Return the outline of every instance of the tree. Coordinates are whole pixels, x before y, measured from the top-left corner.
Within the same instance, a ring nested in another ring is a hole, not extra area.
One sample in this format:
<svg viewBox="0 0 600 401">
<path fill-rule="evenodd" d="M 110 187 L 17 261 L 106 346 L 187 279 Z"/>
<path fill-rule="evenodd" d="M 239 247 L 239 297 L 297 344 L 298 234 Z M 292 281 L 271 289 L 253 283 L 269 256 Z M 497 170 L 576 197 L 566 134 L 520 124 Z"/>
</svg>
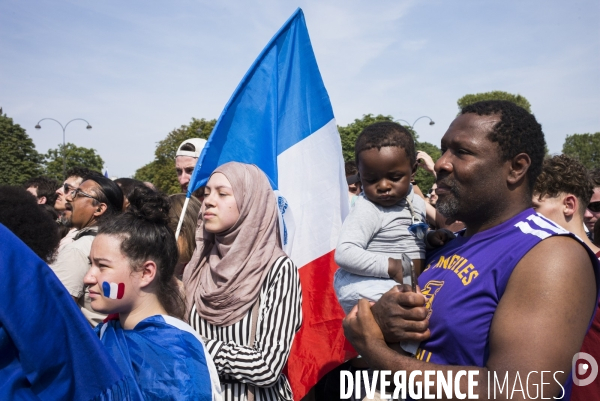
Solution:
<svg viewBox="0 0 600 401">
<path fill-rule="evenodd" d="M 357 137 L 365 127 L 376 122 L 385 121 L 395 121 L 392 116 L 365 114 L 362 119 L 356 119 L 351 123 L 346 126 L 338 126 L 338 130 L 341 138 L 343 155 L 345 161 L 355 160 L 354 148 Z M 441 150 L 434 145 L 426 142 L 419 142 L 417 133 L 411 126 L 403 125 L 412 135 L 415 141 L 416 150 L 420 150 L 429 154 L 435 162 L 441 155 Z M 435 177 L 431 174 L 419 168 L 415 175 L 415 181 L 420 188 L 424 191 L 429 190 L 435 181 Z"/>
<path fill-rule="evenodd" d="M 516 95 L 509 93 L 501 91 L 491 91 L 491 92 L 472 94 L 468 94 L 458 99 L 457 103 L 460 111 L 466 106 L 480 101 L 497 100 L 503 100 L 512 102 L 523 108 L 531 114 L 531 105 L 527 99 L 519 94 Z"/>
<path fill-rule="evenodd" d="M 95 149 L 82 147 L 78 147 L 72 143 L 67 143 L 65 149 L 66 169 L 78 166 L 85 167 L 89 169 L 101 172 L 104 164 L 103 159 L 97 154 Z M 51 149 L 44 155 L 45 175 L 61 182 L 64 180 L 63 173 L 63 145 L 59 144 L 57 149 Z"/>
<path fill-rule="evenodd" d="M 158 143 L 155 152 L 155 160 L 137 170 L 134 176 L 135 179 L 152 182 L 158 189 L 168 194 L 172 194 L 181 192 L 180 186 L 178 182 L 175 170 L 175 157 L 178 146 L 185 140 L 191 138 L 201 138 L 208 139 L 216 123 L 216 120 L 209 120 L 192 118 L 190 125 L 184 125 L 170 132 L 167 137 Z"/>
<path fill-rule="evenodd" d="M 432 187 L 436 180 L 435 176 L 421 168 L 418 168 L 416 173 L 414 179 L 416 183 L 424 194 Z M 416 142 L 416 150 L 425 152 L 432 158 L 434 162 L 438 160 L 441 156 L 441 150 L 437 146 L 427 142 Z"/>
<path fill-rule="evenodd" d="M 600 131 L 593 134 L 588 133 L 580 134 L 567 135 L 562 150 L 563 154 L 576 159 L 580 161 L 583 165 L 589 169 L 600 168 Z"/>
<path fill-rule="evenodd" d="M 12 119 L 0 113 L 0 184 L 7 185 L 19 185 L 31 178 L 42 174 L 41 155 L 36 151 L 34 143 L 23 128 L 19 124 L 14 124 Z"/>
</svg>

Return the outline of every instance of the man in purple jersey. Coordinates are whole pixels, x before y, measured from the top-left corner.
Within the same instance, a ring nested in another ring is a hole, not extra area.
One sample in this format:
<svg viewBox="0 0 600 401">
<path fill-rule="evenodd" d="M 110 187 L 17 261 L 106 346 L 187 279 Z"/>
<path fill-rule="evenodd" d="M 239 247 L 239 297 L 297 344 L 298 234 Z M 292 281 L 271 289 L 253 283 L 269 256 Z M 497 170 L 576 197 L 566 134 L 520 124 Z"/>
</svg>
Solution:
<svg viewBox="0 0 600 401">
<path fill-rule="evenodd" d="M 579 350 L 595 309 L 597 293 L 598 260 L 573 236 L 531 210 L 532 188 L 542 168 L 545 144 L 542 131 L 534 116 L 510 102 L 488 101 L 466 106 L 452 123 L 442 139 L 442 155 L 436 163 L 438 208 L 443 215 L 465 222 L 466 229 L 454 240 L 428 254 L 426 268 L 418 280 L 423 292 L 415 293 L 407 286 L 394 287 L 371 307 L 368 301 L 362 299 L 344 321 L 346 336 L 371 367 L 377 370 L 406 371 L 406 378 L 418 371 L 451 372 L 456 394 L 467 394 L 468 376 L 455 375 L 461 371 L 474 371 L 476 384 L 472 390 L 481 399 L 495 394 L 495 399 L 519 399 L 541 397 L 569 397 L 572 358 Z M 421 341 L 416 357 L 400 354 L 388 347 L 386 342 Z M 424 380 L 421 373 L 414 380 L 434 394 L 445 390 Z M 498 393 L 498 387 L 490 394 L 494 376 L 502 383 L 506 377 L 508 386 Z"/>
</svg>

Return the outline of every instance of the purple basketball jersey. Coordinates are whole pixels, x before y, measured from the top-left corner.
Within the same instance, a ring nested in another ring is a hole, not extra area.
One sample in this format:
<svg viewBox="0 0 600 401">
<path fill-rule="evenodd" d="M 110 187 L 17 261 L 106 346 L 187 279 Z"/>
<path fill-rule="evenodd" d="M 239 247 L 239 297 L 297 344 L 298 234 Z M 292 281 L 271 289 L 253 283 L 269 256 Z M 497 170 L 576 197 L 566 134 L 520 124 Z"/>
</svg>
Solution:
<svg viewBox="0 0 600 401">
<path fill-rule="evenodd" d="M 440 364 L 484 367 L 489 357 L 489 333 L 493 316 L 514 268 L 526 253 L 542 240 L 555 235 L 567 235 L 578 238 L 529 208 L 500 225 L 467 238 L 460 236 L 428 255 L 426 269 L 419 277 L 418 281 L 431 313 L 430 318 L 431 339 L 421 344 L 416 356 L 420 360 Z M 598 260 L 586 246 L 593 262 L 597 281 L 599 277 L 599 270 Z M 571 377 L 564 386 L 566 391 L 570 389 Z"/>
</svg>

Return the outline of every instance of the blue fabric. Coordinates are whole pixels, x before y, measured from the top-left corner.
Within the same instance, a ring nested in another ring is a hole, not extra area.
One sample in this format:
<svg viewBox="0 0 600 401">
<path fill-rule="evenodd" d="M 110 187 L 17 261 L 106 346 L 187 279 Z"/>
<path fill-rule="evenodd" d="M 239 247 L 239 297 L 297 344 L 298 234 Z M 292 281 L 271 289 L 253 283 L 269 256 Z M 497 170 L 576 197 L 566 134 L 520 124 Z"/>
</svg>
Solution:
<svg viewBox="0 0 600 401">
<path fill-rule="evenodd" d="M 105 350 L 72 298 L 50 268 L 7 228 L 0 224 L 0 282 L 2 286 L 0 293 L 0 400 L 115 400 L 126 399 L 127 387 L 124 376 Z"/>
<path fill-rule="evenodd" d="M 234 161 L 257 165 L 268 177 L 274 190 L 278 188 L 277 156 L 295 144 L 315 132 L 333 119 L 333 111 L 317 65 L 306 26 L 302 9 L 297 10 L 270 41 L 246 74 L 225 107 L 200 157 L 189 184 L 187 196 L 206 183 L 211 173 L 219 166 L 227 162 Z"/>
<path fill-rule="evenodd" d="M 101 334 L 101 341 L 127 377 L 130 384 L 132 400 L 189 400 L 212 401 L 212 387 L 204 349 L 200 341 L 194 334 L 184 331 L 165 322 L 162 316 L 157 315 L 144 319 L 132 330 L 124 330 L 117 319 L 97 326 L 96 331 Z"/>
</svg>

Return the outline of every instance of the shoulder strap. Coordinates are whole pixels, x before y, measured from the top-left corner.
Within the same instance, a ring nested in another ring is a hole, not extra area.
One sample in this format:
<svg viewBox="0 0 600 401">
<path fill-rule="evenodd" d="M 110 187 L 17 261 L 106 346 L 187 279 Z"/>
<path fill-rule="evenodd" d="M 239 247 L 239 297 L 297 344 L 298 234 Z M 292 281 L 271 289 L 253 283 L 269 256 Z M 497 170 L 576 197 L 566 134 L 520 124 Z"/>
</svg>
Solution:
<svg viewBox="0 0 600 401">
<path fill-rule="evenodd" d="M 412 190 L 411 193 L 406 198 L 406 202 L 408 207 L 411 214 L 412 222 L 412 224 L 419 223 L 420 223 L 422 219 L 420 217 L 415 211 L 412 202 L 412 194 Z"/>
<path fill-rule="evenodd" d="M 83 237 L 88 236 L 94 236 L 94 238 L 97 234 L 97 230 L 91 229 L 85 229 L 76 234 L 75 238 L 74 236 L 74 241 L 76 241 Z"/>
<path fill-rule="evenodd" d="M 254 304 L 252 308 L 251 329 L 250 337 L 248 345 L 253 348 L 255 342 L 257 327 L 259 310 L 260 296 Z M 255 395 L 256 387 L 253 385 L 247 383 L 247 401 L 255 401 Z"/>
</svg>

